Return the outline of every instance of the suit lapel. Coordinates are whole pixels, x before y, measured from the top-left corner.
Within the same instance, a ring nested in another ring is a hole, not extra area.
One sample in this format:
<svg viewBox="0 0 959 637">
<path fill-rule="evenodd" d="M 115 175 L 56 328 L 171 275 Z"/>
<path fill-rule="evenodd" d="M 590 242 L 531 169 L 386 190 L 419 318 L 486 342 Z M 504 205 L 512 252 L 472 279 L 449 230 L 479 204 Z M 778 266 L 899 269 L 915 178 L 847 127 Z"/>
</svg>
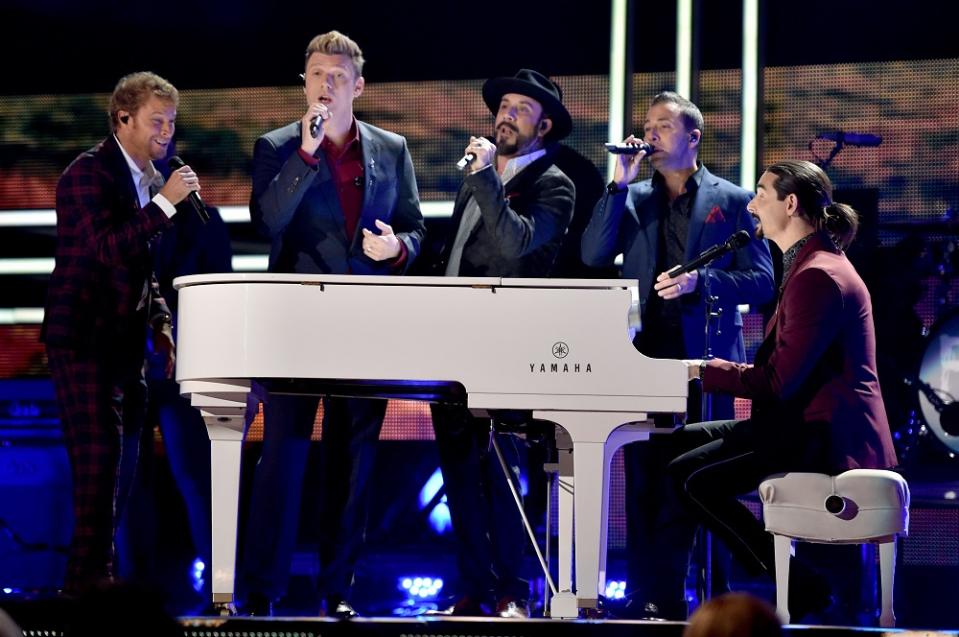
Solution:
<svg viewBox="0 0 959 637">
<path fill-rule="evenodd" d="M 555 154 L 555 148 L 547 148 L 546 154 L 534 161 L 524 168 L 509 181 L 503 185 L 504 195 L 511 208 L 515 211 L 514 201 L 526 195 L 530 190 L 530 185 L 540 178 L 547 169 L 552 165 Z M 470 239 L 481 229 L 483 223 L 482 217 L 471 230 Z M 490 169 L 495 170 L 495 164 Z M 520 205 L 521 210 L 526 208 Z"/>
<path fill-rule="evenodd" d="M 128 210 L 133 215 L 140 209 L 138 196 L 130 169 L 115 137 L 111 134 L 105 141 L 103 145 L 103 159 L 108 168 L 110 174 L 120 176 L 122 187 L 117 191 L 121 201 L 119 209 Z"/>
<path fill-rule="evenodd" d="M 376 157 L 381 157 L 379 140 L 373 135 L 372 131 L 361 122 L 357 121 L 358 130 L 360 138 L 362 155 L 364 184 L 363 189 L 363 197 L 360 218 L 357 228 L 357 235 L 350 239 L 354 242 L 363 227 L 374 228 L 374 222 L 379 212 L 372 207 L 375 197 L 377 185 L 381 181 L 379 173 L 380 167 L 376 161 Z"/>
<path fill-rule="evenodd" d="M 330 215 L 339 228 L 341 233 L 345 238 L 345 220 L 336 189 L 336 185 L 333 181 L 324 151 L 320 150 L 317 154 L 318 161 L 317 172 L 311 187 L 317 190 L 326 209 L 324 213 Z"/>
<path fill-rule="evenodd" d="M 698 191 L 695 196 L 693 209 L 691 213 L 685 255 L 687 263 L 698 255 L 707 216 L 716 202 L 717 185 L 711 174 L 703 167 L 703 172 Z"/>
<path fill-rule="evenodd" d="M 466 188 L 460 188 L 457 193 L 447 232 L 446 231 L 442 246 L 439 251 L 439 258 L 438 262 L 444 269 L 450 258 L 458 229 L 461 222 L 465 208 L 470 196 Z"/>
</svg>

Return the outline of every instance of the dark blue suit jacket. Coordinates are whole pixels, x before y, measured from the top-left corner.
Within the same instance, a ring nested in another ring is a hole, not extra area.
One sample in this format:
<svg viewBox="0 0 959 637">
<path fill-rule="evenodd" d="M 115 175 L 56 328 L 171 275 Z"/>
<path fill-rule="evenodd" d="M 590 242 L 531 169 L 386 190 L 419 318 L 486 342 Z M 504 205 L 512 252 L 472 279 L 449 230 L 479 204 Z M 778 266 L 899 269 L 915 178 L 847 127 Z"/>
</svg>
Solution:
<svg viewBox="0 0 959 637">
<path fill-rule="evenodd" d="M 400 274 L 417 257 L 425 230 L 412 163 L 403 137 L 357 120 L 362 151 L 364 172 L 364 193 L 361 215 L 354 237 L 346 237 L 344 218 L 336 188 L 322 151 L 318 151 L 319 165 L 311 168 L 297 153 L 300 143 L 300 121 L 267 133 L 258 139 L 254 147 L 251 217 L 256 228 L 271 240 L 269 271 L 323 274 Z M 363 254 L 361 228 L 380 234 L 374 223 L 377 218 L 391 225 L 399 240 L 406 244 L 407 256 L 403 269 L 391 268 L 390 263 L 373 261 Z"/>
<path fill-rule="evenodd" d="M 623 278 L 638 278 L 641 304 L 644 309 L 658 273 L 656 269 L 659 245 L 659 205 L 650 179 L 630 185 L 627 191 L 604 195 L 595 206 L 593 216 L 582 237 L 582 258 L 587 265 L 595 267 L 611 265 L 618 254 L 623 254 Z M 718 332 L 713 331 L 711 341 L 713 356 L 734 361 L 745 361 L 745 351 L 742 336 L 742 318 L 737 309 L 738 304 L 760 305 L 773 297 L 773 273 L 769 249 L 764 241 L 750 241 L 745 247 L 725 255 L 712 263 L 709 270 L 712 293 L 719 297 L 719 305 L 722 309 Z M 686 247 L 686 261 L 690 261 L 705 249 L 723 242 L 737 230 L 746 229 L 752 234 L 755 226 L 745 207 L 751 198 L 749 192 L 709 173 L 703 166 L 703 176 L 692 207 Z M 703 355 L 705 322 L 704 273 L 700 268 L 698 288 L 682 306 L 682 326 L 686 356 L 699 359 Z"/>
</svg>

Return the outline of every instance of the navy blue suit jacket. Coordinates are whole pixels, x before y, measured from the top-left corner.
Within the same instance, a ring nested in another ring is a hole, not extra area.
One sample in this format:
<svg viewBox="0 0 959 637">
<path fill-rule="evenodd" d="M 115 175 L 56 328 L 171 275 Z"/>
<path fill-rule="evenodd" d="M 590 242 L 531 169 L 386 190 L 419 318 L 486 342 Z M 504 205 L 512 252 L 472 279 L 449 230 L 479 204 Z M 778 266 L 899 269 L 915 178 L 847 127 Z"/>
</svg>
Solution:
<svg viewBox="0 0 959 637">
<path fill-rule="evenodd" d="M 641 304 L 644 309 L 655 281 L 660 272 L 656 270 L 659 245 L 659 203 L 653 189 L 651 179 L 629 185 L 626 191 L 604 195 L 595 206 L 592 219 L 583 234 L 581 246 L 583 262 L 592 267 L 610 266 L 618 254 L 623 254 L 622 277 L 638 279 Z M 722 312 L 717 330 L 712 331 L 711 346 L 715 357 L 739 362 L 746 361 L 742 334 L 742 318 L 736 307 L 741 304 L 760 305 L 773 297 L 773 273 L 769 249 L 765 242 L 753 240 L 744 247 L 723 256 L 711 264 L 709 271 L 712 294 L 718 296 Z M 709 247 L 723 242 L 737 230 L 746 229 L 752 234 L 755 227 L 746 206 L 752 196 L 748 191 L 713 175 L 703 167 L 703 176 L 692 207 L 685 256 L 687 262 Z M 704 294 L 704 272 L 700 268 L 698 288 L 682 305 L 682 328 L 686 355 L 690 358 L 701 358 L 704 351 L 705 311 Z"/>
<path fill-rule="evenodd" d="M 269 271 L 320 274 L 401 274 L 417 256 L 425 231 L 412 162 L 403 137 L 357 120 L 364 167 L 364 190 L 361 216 L 353 237 L 347 237 L 344 217 L 336 187 L 322 151 L 318 151 L 319 165 L 311 168 L 299 155 L 300 121 L 264 134 L 255 144 L 253 163 L 253 183 L 250 211 L 256 229 L 271 240 Z M 375 262 L 363 254 L 361 228 L 380 234 L 374 223 L 377 218 L 391 225 L 397 237 L 406 246 L 407 258 L 402 269 L 392 268 L 389 261 Z"/>
</svg>

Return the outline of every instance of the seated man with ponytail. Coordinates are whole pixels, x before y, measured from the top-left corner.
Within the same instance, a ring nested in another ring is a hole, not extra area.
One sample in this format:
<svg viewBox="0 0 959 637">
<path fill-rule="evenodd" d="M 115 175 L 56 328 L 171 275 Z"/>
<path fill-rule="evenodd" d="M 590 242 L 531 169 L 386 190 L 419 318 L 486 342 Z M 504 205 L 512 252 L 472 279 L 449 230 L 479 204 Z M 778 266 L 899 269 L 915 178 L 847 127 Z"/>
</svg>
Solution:
<svg viewBox="0 0 959 637">
<path fill-rule="evenodd" d="M 889 468 L 897 463 L 877 376 L 873 318 L 869 292 L 844 252 L 855 236 L 859 218 L 851 207 L 832 202 L 832 184 L 820 168 L 806 161 L 783 161 L 769 167 L 759 181 L 756 195 L 746 207 L 759 223 L 756 235 L 774 241 L 784 253 L 783 278 L 778 304 L 752 366 L 718 359 L 686 361 L 690 380 L 702 381 L 704 391 L 727 393 L 752 400 L 751 418 L 735 421 L 716 421 L 685 426 L 669 436 L 672 460 L 668 466 L 678 512 L 684 509 L 723 540 L 737 559 L 752 573 L 774 575 L 773 538 L 736 497 L 754 490 L 768 475 L 793 471 L 835 474 L 852 468 Z M 825 579 L 795 560 L 791 569 L 790 610 L 796 620 L 809 612 L 824 609 L 830 602 L 830 589 Z M 676 515 L 676 527 L 665 530 L 673 547 L 692 539 L 692 529 L 684 529 L 686 516 Z M 680 595 L 684 573 L 664 573 L 660 575 L 675 582 L 676 594 Z"/>
</svg>

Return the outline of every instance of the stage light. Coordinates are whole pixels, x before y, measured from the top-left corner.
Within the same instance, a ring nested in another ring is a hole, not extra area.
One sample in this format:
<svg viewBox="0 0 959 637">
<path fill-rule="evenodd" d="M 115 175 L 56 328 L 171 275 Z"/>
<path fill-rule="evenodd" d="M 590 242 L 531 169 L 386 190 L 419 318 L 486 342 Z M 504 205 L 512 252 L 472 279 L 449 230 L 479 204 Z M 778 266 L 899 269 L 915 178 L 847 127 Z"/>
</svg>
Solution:
<svg viewBox="0 0 959 637">
<path fill-rule="evenodd" d="M 429 515 L 429 521 L 431 526 L 436 533 L 442 535 L 451 529 L 451 521 L 448 507 L 446 503 L 446 497 L 445 494 L 433 508 Z M 443 480 L 441 470 L 437 468 L 423 486 L 420 491 L 419 496 L 419 503 L 421 510 L 429 505 L 443 486 Z"/>
<path fill-rule="evenodd" d="M 606 582 L 605 593 L 605 597 L 608 599 L 623 599 L 625 595 L 626 585 L 626 581 L 622 580 L 609 580 Z"/>
<path fill-rule="evenodd" d="M 425 576 L 401 576 L 398 581 L 398 588 L 406 593 L 407 597 L 406 603 L 410 604 L 416 601 L 435 600 L 443 588 L 444 582 L 441 577 Z"/>
<path fill-rule="evenodd" d="M 201 558 L 197 557 L 192 564 L 191 575 L 192 585 L 195 591 L 200 592 L 202 591 L 205 581 L 203 577 L 206 568 L 205 564 Z"/>
</svg>

